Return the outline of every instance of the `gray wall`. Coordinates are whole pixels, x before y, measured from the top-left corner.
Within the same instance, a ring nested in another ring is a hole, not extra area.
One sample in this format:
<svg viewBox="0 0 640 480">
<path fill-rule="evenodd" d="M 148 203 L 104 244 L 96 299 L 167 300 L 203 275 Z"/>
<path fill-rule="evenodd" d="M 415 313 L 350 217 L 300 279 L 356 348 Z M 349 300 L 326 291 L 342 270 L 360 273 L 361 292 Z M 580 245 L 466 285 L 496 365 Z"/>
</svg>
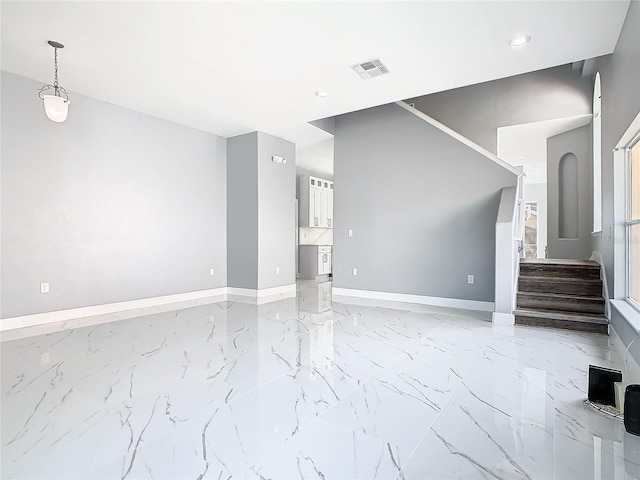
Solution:
<svg viewBox="0 0 640 480">
<path fill-rule="evenodd" d="M 36 92 L 42 84 L 2 71 L 1 166 L 1 278 L 2 318 L 221 287 L 226 285 L 226 139 L 73 93 L 68 120 L 60 124 L 48 121 Z M 40 282 L 50 282 L 50 294 L 39 294 Z M 209 268 L 215 268 L 216 276 L 209 276 Z"/>
<path fill-rule="evenodd" d="M 407 100 L 407 102 L 415 102 L 415 107 L 492 152 L 497 154 L 497 128 L 499 127 L 592 113 L 592 78 L 582 78 L 579 71 L 573 71 L 570 66 L 562 66 L 534 72 L 460 88 Z"/>
<path fill-rule="evenodd" d="M 516 176 L 395 104 L 392 104 L 336 117 L 335 174 L 334 286 L 348 288 L 484 301 L 494 301 L 495 226 L 501 187 L 516 185 Z M 467 274 L 475 274 L 475 284 L 467 285 Z M 358 268 L 358 276 L 352 276 L 352 267 Z M 347 237 L 348 229 L 353 229 L 354 237 Z"/>
<path fill-rule="evenodd" d="M 591 256 L 592 222 L 593 203 L 592 198 L 592 145 L 591 124 L 563 133 L 547 139 L 547 172 L 548 254 L 549 258 L 587 259 Z M 561 173 L 560 161 L 565 154 L 574 154 L 578 171 Z"/>
<path fill-rule="evenodd" d="M 597 68 L 600 72 L 602 91 L 602 236 L 602 242 L 595 242 L 594 249 L 602 252 L 605 264 L 609 289 L 613 293 L 613 213 L 614 209 L 613 186 L 613 149 L 640 110 L 640 2 L 632 1 L 614 54 L 599 59 Z"/>
<path fill-rule="evenodd" d="M 228 262 L 229 266 L 228 285 L 233 288 L 261 289 L 294 284 L 296 279 L 295 262 L 295 144 L 261 132 L 253 132 L 228 139 L 228 161 L 227 180 L 228 202 Z M 287 160 L 286 165 L 272 162 L 272 155 L 282 156 Z"/>
<path fill-rule="evenodd" d="M 296 280 L 295 263 L 295 209 L 296 187 L 295 144 L 258 131 L 258 150 L 257 154 L 258 186 L 258 289 L 294 284 Z M 284 165 L 272 162 L 272 155 L 282 156 L 288 161 Z M 275 273 L 278 266 L 280 273 Z"/>
<path fill-rule="evenodd" d="M 326 173 L 321 173 L 312 170 L 299 167 L 297 167 L 296 170 L 296 177 L 299 177 L 304 175 L 308 175 L 317 177 L 328 180 L 333 180 L 333 175 Z"/>
<path fill-rule="evenodd" d="M 258 137 L 257 132 L 229 138 L 227 147 L 227 234 L 228 286 L 240 288 L 257 289 L 258 281 L 258 172 L 256 160 L 258 149 Z"/>
<path fill-rule="evenodd" d="M 603 219 L 602 238 L 594 240 L 594 250 L 602 252 L 606 272 L 609 291 L 614 292 L 613 263 L 613 248 L 614 244 L 613 231 L 613 159 L 612 150 L 640 110 L 640 2 L 633 0 L 631 4 L 617 45 L 613 54 L 599 59 L 598 64 L 602 85 L 602 207 Z M 612 317 L 612 324 L 625 343 L 629 343 L 636 336 L 614 310 Z M 634 356 L 640 363 L 640 340 L 631 347 Z"/>
<path fill-rule="evenodd" d="M 325 118 L 309 122 L 310 124 L 327 132 L 335 135 L 335 117 L 328 117 Z"/>
</svg>

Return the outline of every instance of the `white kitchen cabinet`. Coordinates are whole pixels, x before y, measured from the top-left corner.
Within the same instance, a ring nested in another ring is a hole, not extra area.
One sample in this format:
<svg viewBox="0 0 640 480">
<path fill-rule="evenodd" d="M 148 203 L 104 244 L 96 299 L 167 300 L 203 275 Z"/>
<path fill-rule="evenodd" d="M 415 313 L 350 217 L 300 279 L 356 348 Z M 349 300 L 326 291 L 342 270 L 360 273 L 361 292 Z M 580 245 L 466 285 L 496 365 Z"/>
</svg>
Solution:
<svg viewBox="0 0 640 480">
<path fill-rule="evenodd" d="M 299 262 L 300 278 L 305 279 L 315 279 L 322 276 L 329 276 L 332 272 L 332 246 L 306 245 L 301 245 L 299 252 Z"/>
<path fill-rule="evenodd" d="M 327 275 L 331 274 L 331 260 L 331 246 L 318 246 L 318 275 Z"/>
<path fill-rule="evenodd" d="M 301 176 L 299 179 L 299 227 L 333 228 L 333 182 L 312 176 Z"/>
</svg>

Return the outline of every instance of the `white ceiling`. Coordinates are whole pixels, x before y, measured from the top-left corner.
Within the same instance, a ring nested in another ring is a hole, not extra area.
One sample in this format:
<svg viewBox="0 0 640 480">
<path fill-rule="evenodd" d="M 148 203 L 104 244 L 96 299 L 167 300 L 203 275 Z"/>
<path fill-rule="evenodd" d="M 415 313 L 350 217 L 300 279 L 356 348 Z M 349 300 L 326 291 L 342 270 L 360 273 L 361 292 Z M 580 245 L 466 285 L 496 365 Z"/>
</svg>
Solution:
<svg viewBox="0 0 640 480">
<path fill-rule="evenodd" d="M 66 44 L 60 55 L 60 84 L 72 91 L 226 137 L 257 130 L 283 137 L 305 147 L 327 139 L 330 134 L 309 125 L 308 121 L 400 100 L 612 53 L 630 1 L 467 1 L 390 1 L 192 2 L 132 1 L 118 2 L 2 1 L 2 69 L 47 83 L 52 81 L 52 49 L 45 42 L 51 39 Z M 382 59 L 392 73 L 369 80 L 361 80 L 349 66 L 376 57 Z M 525 47 L 515 51 L 507 43 L 517 33 L 529 33 L 533 40 Z M 313 94 L 320 88 L 331 94 L 322 100 Z"/>
</svg>

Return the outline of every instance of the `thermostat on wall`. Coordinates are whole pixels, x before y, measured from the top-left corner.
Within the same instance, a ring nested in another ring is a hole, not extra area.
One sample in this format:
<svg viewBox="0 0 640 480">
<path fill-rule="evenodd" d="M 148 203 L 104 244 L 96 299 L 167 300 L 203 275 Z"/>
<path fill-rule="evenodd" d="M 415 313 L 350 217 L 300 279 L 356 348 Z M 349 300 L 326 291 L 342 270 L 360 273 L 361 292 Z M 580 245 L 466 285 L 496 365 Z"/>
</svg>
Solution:
<svg viewBox="0 0 640 480">
<path fill-rule="evenodd" d="M 283 157 L 275 155 L 272 156 L 272 161 L 275 163 L 286 164 L 286 159 Z"/>
</svg>

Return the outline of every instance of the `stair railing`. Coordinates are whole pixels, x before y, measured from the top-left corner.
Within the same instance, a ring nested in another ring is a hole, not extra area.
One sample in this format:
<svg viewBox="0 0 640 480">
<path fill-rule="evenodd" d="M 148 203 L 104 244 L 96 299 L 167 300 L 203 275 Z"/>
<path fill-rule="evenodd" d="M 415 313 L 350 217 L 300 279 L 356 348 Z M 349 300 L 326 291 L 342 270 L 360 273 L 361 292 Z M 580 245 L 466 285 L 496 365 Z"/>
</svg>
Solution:
<svg viewBox="0 0 640 480">
<path fill-rule="evenodd" d="M 523 187 L 523 173 L 518 178 L 516 186 L 502 188 L 496 224 L 495 275 L 495 305 L 493 315 L 494 323 L 511 325 L 515 322 L 513 312 L 515 306 L 520 259 L 524 258 L 525 206 Z"/>
</svg>

